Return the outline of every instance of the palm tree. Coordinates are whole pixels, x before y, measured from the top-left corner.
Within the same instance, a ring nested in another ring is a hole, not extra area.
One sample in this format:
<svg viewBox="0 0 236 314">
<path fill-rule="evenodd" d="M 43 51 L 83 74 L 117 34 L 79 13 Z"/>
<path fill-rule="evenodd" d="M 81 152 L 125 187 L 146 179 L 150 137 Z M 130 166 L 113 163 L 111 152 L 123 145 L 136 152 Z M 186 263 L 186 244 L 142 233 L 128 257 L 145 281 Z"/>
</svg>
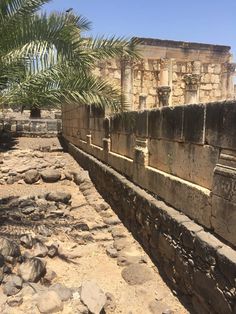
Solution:
<svg viewBox="0 0 236 314">
<path fill-rule="evenodd" d="M 82 37 L 84 31 L 89 30 L 90 24 L 86 19 L 71 12 L 47 14 L 36 13 L 48 0 L 1 0 L 0 5 L 0 104 L 19 105 L 31 109 L 31 116 L 39 115 L 42 107 L 58 106 L 65 103 L 92 104 L 102 107 L 110 106 L 115 110 L 120 109 L 121 101 L 120 92 L 103 79 L 93 75 L 93 70 L 99 60 L 110 58 L 137 58 L 136 42 L 128 41 L 123 38 L 98 38 L 94 39 Z"/>
</svg>

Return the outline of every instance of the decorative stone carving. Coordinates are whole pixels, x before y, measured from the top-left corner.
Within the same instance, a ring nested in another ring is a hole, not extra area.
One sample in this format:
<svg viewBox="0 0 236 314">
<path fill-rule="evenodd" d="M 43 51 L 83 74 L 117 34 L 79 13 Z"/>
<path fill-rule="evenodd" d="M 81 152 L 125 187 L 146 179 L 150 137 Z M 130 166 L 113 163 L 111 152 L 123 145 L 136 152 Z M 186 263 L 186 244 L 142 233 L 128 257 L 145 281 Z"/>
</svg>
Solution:
<svg viewBox="0 0 236 314">
<path fill-rule="evenodd" d="M 191 91 L 197 91 L 200 84 L 200 80 L 201 76 L 200 74 L 186 74 L 183 78 L 185 82 L 186 90 Z"/>
<path fill-rule="evenodd" d="M 168 70 L 169 66 L 169 59 L 163 58 L 161 59 L 160 60 L 160 69 L 163 70 Z"/>
<path fill-rule="evenodd" d="M 212 225 L 215 232 L 234 245 L 236 245 L 236 230 L 235 226 L 236 222 L 236 152 L 234 151 L 222 150 L 219 160 L 214 170 L 213 180 L 212 199 Z"/>
<path fill-rule="evenodd" d="M 235 73 L 236 75 L 235 70 L 236 72 L 236 63 L 224 63 L 223 68 L 223 72 L 232 74 Z"/>
<path fill-rule="evenodd" d="M 157 88 L 157 92 L 160 106 L 168 106 L 169 104 L 169 99 L 171 91 L 171 90 L 170 86 L 161 86 Z"/>
</svg>

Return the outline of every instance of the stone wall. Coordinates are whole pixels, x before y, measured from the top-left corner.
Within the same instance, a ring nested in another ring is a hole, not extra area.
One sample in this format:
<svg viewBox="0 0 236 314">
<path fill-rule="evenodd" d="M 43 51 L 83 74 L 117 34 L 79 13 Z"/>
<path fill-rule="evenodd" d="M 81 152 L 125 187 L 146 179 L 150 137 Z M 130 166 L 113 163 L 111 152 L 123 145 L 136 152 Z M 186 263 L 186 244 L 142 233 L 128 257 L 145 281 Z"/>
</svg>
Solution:
<svg viewBox="0 0 236 314">
<path fill-rule="evenodd" d="M 43 136 L 48 137 L 53 136 L 57 136 L 57 134 L 61 132 L 61 119 L 28 119 L 24 120 L 20 119 L 21 120 L 9 119 L 3 119 L 5 120 L 0 120 L 0 133 L 4 130 L 8 132 L 10 132 L 18 136 Z"/>
<path fill-rule="evenodd" d="M 231 314 L 236 312 L 236 292 L 235 288 L 236 272 L 236 252 L 209 233 L 204 231 L 202 227 L 192 221 L 185 215 L 156 199 L 110 167 L 78 148 L 74 145 L 67 142 L 67 146 L 68 150 L 80 164 L 83 167 L 88 170 L 93 181 L 100 192 L 112 206 L 122 220 L 137 238 L 156 263 L 160 266 L 159 269 L 164 276 L 168 279 L 172 286 L 179 295 L 184 295 L 191 302 L 196 313 L 207 314 Z"/>
<path fill-rule="evenodd" d="M 154 39 L 137 38 L 140 42 L 138 48 L 141 56 L 141 60 L 137 62 L 132 62 L 113 60 L 107 62 L 99 63 L 95 73 L 122 89 L 128 101 L 132 110 L 141 110 L 147 108 L 154 108 L 163 106 L 160 93 L 157 91 L 162 87 L 168 86 L 171 92 L 168 92 L 169 104 L 173 106 L 186 103 L 197 103 L 230 99 L 234 98 L 234 90 L 233 75 L 235 75 L 235 65 L 232 61 L 232 56 L 230 53 L 230 47 L 225 46 L 182 42 Z"/>
<path fill-rule="evenodd" d="M 113 116 L 104 118 L 101 112 L 93 112 L 90 107 L 72 105 L 64 107 L 62 112 L 63 122 L 63 135 L 67 140 L 115 169 L 143 188 L 153 193 L 176 209 L 185 214 L 199 224 L 203 226 L 230 245 L 236 246 L 236 149 L 235 127 L 236 123 L 236 102 L 223 102 L 184 106 L 166 107 L 159 109 L 136 112 L 127 112 Z"/>
</svg>

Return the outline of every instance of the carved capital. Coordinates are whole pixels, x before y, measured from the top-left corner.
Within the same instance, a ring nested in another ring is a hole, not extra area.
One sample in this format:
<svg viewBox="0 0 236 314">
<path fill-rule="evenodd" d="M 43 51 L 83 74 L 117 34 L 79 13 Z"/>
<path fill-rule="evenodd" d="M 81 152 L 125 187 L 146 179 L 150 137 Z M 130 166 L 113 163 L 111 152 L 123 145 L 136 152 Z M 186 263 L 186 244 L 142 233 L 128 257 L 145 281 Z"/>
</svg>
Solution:
<svg viewBox="0 0 236 314">
<path fill-rule="evenodd" d="M 236 67 L 236 63 L 224 63 L 223 66 L 223 71 L 226 73 L 232 74 L 235 73 Z"/>
<path fill-rule="evenodd" d="M 171 91 L 171 90 L 170 86 L 161 86 L 157 88 L 157 92 L 160 105 L 163 106 L 168 106 L 169 104 L 169 99 Z"/>
<path fill-rule="evenodd" d="M 183 79 L 185 82 L 186 90 L 191 91 L 197 91 L 198 88 L 200 84 L 201 75 L 197 74 L 186 74 L 183 78 Z"/>
<path fill-rule="evenodd" d="M 169 66 L 169 59 L 163 58 L 161 59 L 160 60 L 160 69 L 163 70 L 168 70 Z"/>
</svg>

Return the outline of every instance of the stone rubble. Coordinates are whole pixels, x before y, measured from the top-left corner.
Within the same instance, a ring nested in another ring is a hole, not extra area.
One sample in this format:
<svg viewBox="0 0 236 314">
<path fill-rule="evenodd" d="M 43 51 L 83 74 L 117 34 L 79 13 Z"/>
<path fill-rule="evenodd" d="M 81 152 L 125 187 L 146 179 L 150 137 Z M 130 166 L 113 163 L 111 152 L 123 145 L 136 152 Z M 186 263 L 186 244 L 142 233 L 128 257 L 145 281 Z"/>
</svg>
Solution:
<svg viewBox="0 0 236 314">
<path fill-rule="evenodd" d="M 109 205 L 97 191 L 90 179 L 89 174 L 74 163 L 68 163 L 62 152 L 55 152 L 41 148 L 41 151 L 29 150 L 17 150 L 4 153 L 1 157 L 0 183 L 6 192 L 0 199 L 1 220 L 0 249 L 0 312 L 4 314 L 27 313 L 87 313 L 128 313 L 136 305 L 129 305 L 124 302 L 124 296 L 116 296 L 115 281 L 111 287 L 111 291 L 107 290 L 103 279 L 112 275 L 109 270 L 100 277 L 94 278 L 92 268 L 90 276 L 90 265 L 86 263 L 86 258 L 92 258 L 96 266 L 95 269 L 100 267 L 96 262 L 96 256 L 103 256 L 104 262 L 113 265 L 117 269 L 116 282 L 122 286 L 122 290 L 129 291 L 133 286 L 156 285 L 153 279 L 156 274 L 152 269 L 151 264 L 144 252 L 111 209 Z M 151 299 L 147 302 L 141 302 L 132 313 L 155 313 L 149 303 Z M 173 314 L 184 314 L 189 313 L 175 300 L 170 291 L 168 297 L 172 302 Z M 87 270 L 80 281 L 67 282 L 66 278 L 76 266 L 76 272 Z M 63 263 L 60 269 L 52 267 L 58 263 Z M 129 302 L 134 297 L 130 291 Z M 145 303 L 147 308 L 139 308 Z"/>
</svg>

